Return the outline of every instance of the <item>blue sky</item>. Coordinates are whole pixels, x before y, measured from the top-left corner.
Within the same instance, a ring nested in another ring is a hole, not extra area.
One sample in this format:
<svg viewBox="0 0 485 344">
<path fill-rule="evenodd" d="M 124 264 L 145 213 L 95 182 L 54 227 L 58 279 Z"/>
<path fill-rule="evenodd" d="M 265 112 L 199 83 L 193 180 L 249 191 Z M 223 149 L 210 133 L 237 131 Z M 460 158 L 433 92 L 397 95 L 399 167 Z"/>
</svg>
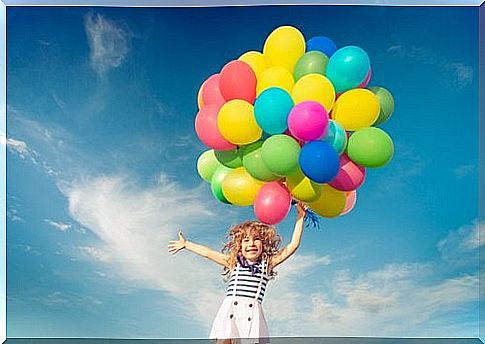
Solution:
<svg viewBox="0 0 485 344">
<path fill-rule="evenodd" d="M 395 140 L 395 157 L 387 167 L 368 171 L 366 182 L 359 191 L 357 206 L 348 216 L 322 221 L 322 230 L 307 229 L 299 252 L 281 267 L 264 303 L 272 336 L 478 336 L 478 230 L 478 101 L 477 40 L 478 10 L 474 8 L 292 7 L 199 8 L 7 8 L 8 69 L 7 132 L 2 141 L 7 147 L 7 303 L 7 335 L 13 337 L 205 338 L 225 289 L 218 266 L 185 252 L 170 257 L 165 247 L 181 227 L 190 239 L 219 249 L 229 226 L 253 216 L 251 208 L 236 208 L 216 202 L 195 170 L 197 156 L 205 149 L 195 136 L 196 93 L 203 80 L 247 50 L 261 50 L 265 37 L 276 27 L 289 24 L 298 27 L 307 38 L 322 34 L 332 38 L 338 46 L 358 45 L 369 53 L 374 74 L 370 84 L 387 87 L 396 99 L 396 110 L 390 121 L 382 126 Z M 295 212 L 278 227 L 284 238 L 290 238 Z"/>
</svg>

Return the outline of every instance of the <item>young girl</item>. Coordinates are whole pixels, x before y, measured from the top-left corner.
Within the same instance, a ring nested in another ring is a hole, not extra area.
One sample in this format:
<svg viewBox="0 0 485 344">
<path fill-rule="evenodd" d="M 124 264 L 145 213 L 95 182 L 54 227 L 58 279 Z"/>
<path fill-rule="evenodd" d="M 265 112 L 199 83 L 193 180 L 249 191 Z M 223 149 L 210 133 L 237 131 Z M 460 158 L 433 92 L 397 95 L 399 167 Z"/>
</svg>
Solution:
<svg viewBox="0 0 485 344">
<path fill-rule="evenodd" d="M 229 282 L 227 287 L 226 296 L 215 318 L 210 335 L 210 339 L 216 339 L 217 344 L 243 343 L 269 343 L 269 334 L 261 305 L 269 279 L 274 275 L 273 269 L 283 262 L 295 252 L 300 245 L 306 208 L 303 204 L 297 202 L 297 217 L 291 241 L 287 246 L 278 251 L 281 238 L 277 235 L 275 227 L 258 222 L 248 221 L 235 226 L 230 231 L 228 235 L 229 240 L 220 253 L 209 248 L 189 241 L 179 231 L 179 240 L 169 242 L 168 251 L 174 254 L 184 248 L 224 266 L 223 274 Z"/>
</svg>

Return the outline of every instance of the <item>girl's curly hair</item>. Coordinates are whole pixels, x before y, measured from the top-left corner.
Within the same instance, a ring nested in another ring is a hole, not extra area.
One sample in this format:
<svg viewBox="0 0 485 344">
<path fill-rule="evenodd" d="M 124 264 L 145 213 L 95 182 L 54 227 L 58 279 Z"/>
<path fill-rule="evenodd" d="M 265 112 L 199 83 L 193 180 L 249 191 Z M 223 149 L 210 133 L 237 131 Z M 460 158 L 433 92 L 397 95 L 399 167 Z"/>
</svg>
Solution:
<svg viewBox="0 0 485 344">
<path fill-rule="evenodd" d="M 255 221 L 246 221 L 231 228 L 227 236 L 227 240 L 228 240 L 222 249 L 222 253 L 229 255 L 228 266 L 224 267 L 222 274 L 226 280 L 229 278 L 231 271 L 235 268 L 237 260 L 237 256 L 241 251 L 242 245 L 242 241 L 246 236 L 251 235 L 258 234 L 262 241 L 262 253 L 260 258 L 267 260 L 272 256 L 278 252 L 278 248 L 282 241 L 281 237 L 278 235 L 275 227 Z M 270 276 L 274 276 L 276 274 L 270 269 L 267 274 Z"/>
</svg>

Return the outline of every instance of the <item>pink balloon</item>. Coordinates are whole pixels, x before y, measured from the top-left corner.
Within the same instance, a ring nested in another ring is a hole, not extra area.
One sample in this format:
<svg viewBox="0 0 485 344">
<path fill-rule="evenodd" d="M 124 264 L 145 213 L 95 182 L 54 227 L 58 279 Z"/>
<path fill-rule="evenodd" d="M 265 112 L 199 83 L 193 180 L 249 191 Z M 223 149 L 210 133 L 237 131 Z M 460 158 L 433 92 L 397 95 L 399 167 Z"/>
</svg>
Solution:
<svg viewBox="0 0 485 344">
<path fill-rule="evenodd" d="M 340 157 L 340 168 L 337 176 L 328 184 L 338 190 L 343 191 L 350 191 L 355 190 L 362 185 L 365 179 L 366 171 L 365 173 L 365 168 L 355 163 L 344 153 Z"/>
<path fill-rule="evenodd" d="M 314 101 L 305 101 L 294 106 L 288 117 L 288 127 L 292 135 L 296 138 L 305 141 L 310 141 L 319 139 L 324 133 L 327 128 L 329 119 L 326 109 L 319 103 Z"/>
<path fill-rule="evenodd" d="M 219 86 L 221 93 L 226 100 L 239 99 L 245 100 L 250 103 L 254 103 L 256 96 L 256 87 L 257 81 L 255 73 L 247 63 L 235 59 L 224 66 L 220 73 Z"/>
<path fill-rule="evenodd" d="M 195 121 L 195 128 L 197 135 L 202 142 L 209 147 L 218 150 L 230 150 L 238 147 L 224 139 L 219 130 L 217 123 L 217 119 L 219 110 L 222 105 L 207 105 L 198 111 Z"/>
<path fill-rule="evenodd" d="M 257 195 L 254 204 L 254 211 L 256 216 L 261 222 L 272 225 L 279 223 L 287 216 L 290 210 L 292 198 L 287 188 L 279 182 L 269 182 L 262 186 Z"/>
<path fill-rule="evenodd" d="M 359 88 L 364 88 L 369 84 L 372 74 L 372 68 L 370 68 L 367 75 L 365 79 L 358 87 Z"/>
<path fill-rule="evenodd" d="M 221 105 L 225 103 L 225 100 L 221 93 L 219 88 L 220 74 L 214 74 L 207 79 L 203 84 L 202 94 L 202 98 L 205 106 L 210 105 Z"/>
<path fill-rule="evenodd" d="M 354 190 L 352 191 L 347 193 L 346 196 L 346 203 L 344 209 L 340 215 L 341 216 L 346 214 L 350 212 L 354 207 L 356 203 L 357 198 L 357 194 L 356 190 Z"/>
</svg>

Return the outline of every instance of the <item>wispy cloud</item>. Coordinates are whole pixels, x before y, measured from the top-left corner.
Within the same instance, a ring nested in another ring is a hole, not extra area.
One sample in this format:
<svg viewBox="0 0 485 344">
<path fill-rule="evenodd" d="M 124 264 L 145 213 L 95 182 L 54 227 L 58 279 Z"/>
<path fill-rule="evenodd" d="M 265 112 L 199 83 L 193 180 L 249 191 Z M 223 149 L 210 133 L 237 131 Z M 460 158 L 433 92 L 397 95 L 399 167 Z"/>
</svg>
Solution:
<svg viewBox="0 0 485 344">
<path fill-rule="evenodd" d="M 449 232 L 447 236 L 438 242 L 437 247 L 443 259 L 456 266 L 461 267 L 473 264 L 478 265 L 479 254 L 477 249 L 485 243 L 485 222 L 476 220 L 470 224 L 466 224 L 455 230 Z"/>
<path fill-rule="evenodd" d="M 45 222 L 60 231 L 67 231 L 68 229 L 72 227 L 72 225 L 70 224 L 66 224 L 61 222 L 57 222 L 50 219 L 44 219 L 44 223 Z"/>
<path fill-rule="evenodd" d="M 91 13 L 85 16 L 85 28 L 88 39 L 90 50 L 90 61 L 93 68 L 98 74 L 102 75 L 110 69 L 119 67 L 124 61 L 129 51 L 129 42 L 130 36 L 128 31 L 118 24 L 111 20 L 106 18 L 100 14 L 95 14 Z"/>
<path fill-rule="evenodd" d="M 453 173 L 456 177 L 460 179 L 472 175 L 476 172 L 476 167 L 472 164 L 469 164 L 465 165 L 460 165 L 453 169 Z"/>
</svg>

